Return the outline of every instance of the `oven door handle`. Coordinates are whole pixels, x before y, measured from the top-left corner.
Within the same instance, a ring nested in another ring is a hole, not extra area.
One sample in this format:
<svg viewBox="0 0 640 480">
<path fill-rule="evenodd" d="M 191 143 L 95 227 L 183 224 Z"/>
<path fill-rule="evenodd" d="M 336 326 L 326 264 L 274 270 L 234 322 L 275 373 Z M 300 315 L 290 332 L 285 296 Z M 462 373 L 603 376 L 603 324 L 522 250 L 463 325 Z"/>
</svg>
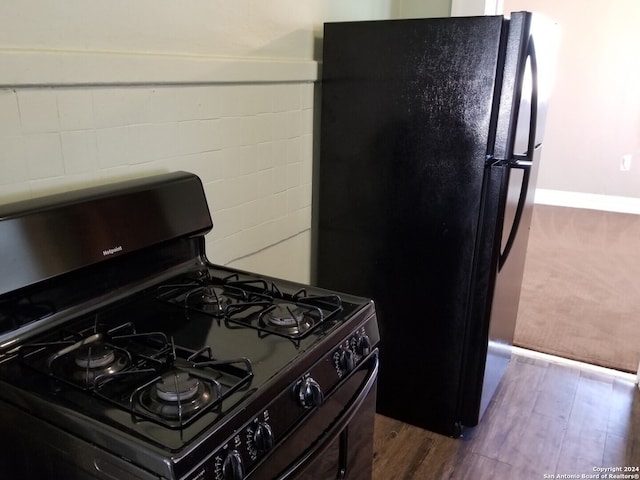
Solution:
<svg viewBox="0 0 640 480">
<path fill-rule="evenodd" d="M 379 364 L 378 351 L 374 350 L 372 359 L 374 363 L 369 373 L 367 378 L 359 392 L 350 402 L 343 412 L 342 416 L 318 439 L 314 445 L 310 448 L 289 467 L 279 478 L 281 480 L 291 479 L 304 468 L 312 460 L 323 453 L 341 433 L 362 405 L 365 399 L 373 387 L 378 375 Z M 338 477 L 338 479 L 343 478 L 346 474 L 346 465 L 343 465 Z"/>
</svg>

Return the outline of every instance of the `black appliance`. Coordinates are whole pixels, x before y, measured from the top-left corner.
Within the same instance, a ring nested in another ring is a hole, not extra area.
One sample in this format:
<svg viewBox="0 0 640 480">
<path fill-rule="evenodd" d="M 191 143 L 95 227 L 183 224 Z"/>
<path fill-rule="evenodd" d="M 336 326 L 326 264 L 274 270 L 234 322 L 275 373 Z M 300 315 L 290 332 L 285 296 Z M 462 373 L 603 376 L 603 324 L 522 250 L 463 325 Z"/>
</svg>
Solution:
<svg viewBox="0 0 640 480">
<path fill-rule="evenodd" d="M 376 302 L 381 338 L 381 364 L 378 388 L 378 412 L 449 436 L 459 436 L 464 426 L 477 425 L 510 359 L 541 143 L 541 114 L 538 103 L 536 59 L 531 31 L 532 14 L 519 11 L 506 20 L 503 16 L 327 23 L 324 29 L 320 158 L 315 186 L 313 282 L 322 287 L 367 296 Z"/>
<path fill-rule="evenodd" d="M 0 450 L 0 471 L 14 479 L 195 479 L 333 478 L 370 479 L 379 339 L 373 302 L 365 299 L 213 265 L 205 258 L 204 235 L 213 227 L 201 181 L 194 174 L 177 172 L 0 206 L 0 435 L 6 440 Z"/>
</svg>

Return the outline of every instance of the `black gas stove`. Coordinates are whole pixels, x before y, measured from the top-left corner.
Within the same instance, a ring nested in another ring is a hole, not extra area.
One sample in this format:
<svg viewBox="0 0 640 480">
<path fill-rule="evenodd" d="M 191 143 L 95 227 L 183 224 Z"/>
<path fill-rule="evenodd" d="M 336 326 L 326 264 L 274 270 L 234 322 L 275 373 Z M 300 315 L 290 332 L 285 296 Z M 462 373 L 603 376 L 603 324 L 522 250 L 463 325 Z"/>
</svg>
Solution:
<svg viewBox="0 0 640 480">
<path fill-rule="evenodd" d="M 0 452 L 0 471 L 12 472 L 19 478 L 146 478 L 189 479 L 299 478 L 370 478 L 379 338 L 373 302 L 361 298 L 214 265 L 205 258 L 204 237 L 212 225 L 202 186 L 196 175 L 173 173 L 74 192 L 0 207 L 1 265 L 0 292 L 0 432 L 13 441 Z"/>
</svg>

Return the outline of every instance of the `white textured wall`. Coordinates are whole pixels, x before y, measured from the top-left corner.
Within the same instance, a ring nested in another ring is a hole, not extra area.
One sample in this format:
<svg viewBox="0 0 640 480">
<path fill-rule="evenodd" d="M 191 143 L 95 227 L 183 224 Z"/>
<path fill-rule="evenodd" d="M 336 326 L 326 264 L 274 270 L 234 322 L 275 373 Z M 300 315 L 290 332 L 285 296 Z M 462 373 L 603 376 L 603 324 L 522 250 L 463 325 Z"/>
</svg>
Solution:
<svg viewBox="0 0 640 480">
<path fill-rule="evenodd" d="M 7 0 L 0 3 L 0 17 L 11 21 L 3 21 L 0 33 L 0 43 L 3 47 L 16 46 L 21 49 L 107 52 L 122 51 L 145 53 L 239 56 L 308 57 L 312 44 L 312 20 L 321 2 L 302 2 L 294 0 L 271 0 L 267 2 L 258 0 L 190 0 L 179 2 L 172 0 L 112 0 L 108 1 L 90 0 L 62 0 L 53 2 L 45 0 Z"/>
<path fill-rule="evenodd" d="M 312 58 L 314 45 L 314 32 L 320 31 L 324 21 L 354 20 L 388 18 L 404 0 L 226 0 L 108 0 L 3 0 L 0 4 L 0 48 L 13 48 L 39 50 L 107 52 L 124 52 L 235 57 L 290 58 Z M 436 5 L 447 0 L 437 0 Z"/>
<path fill-rule="evenodd" d="M 311 148 L 313 83 L 240 85 L 104 87 L 86 88 L 36 88 L 0 90 L 0 200 L 5 202 L 103 182 L 165 171 L 186 170 L 198 174 L 204 182 L 215 224 L 214 230 L 208 237 L 208 248 L 213 261 L 225 263 L 293 237 L 309 229 L 311 192 Z"/>
</svg>

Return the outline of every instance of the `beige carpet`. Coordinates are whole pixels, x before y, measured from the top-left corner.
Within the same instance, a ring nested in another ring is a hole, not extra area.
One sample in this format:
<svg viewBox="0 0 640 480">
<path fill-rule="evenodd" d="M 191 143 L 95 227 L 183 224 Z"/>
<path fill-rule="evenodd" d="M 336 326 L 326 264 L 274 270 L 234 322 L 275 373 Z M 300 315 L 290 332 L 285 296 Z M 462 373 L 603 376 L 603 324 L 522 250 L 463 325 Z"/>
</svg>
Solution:
<svg viewBox="0 0 640 480">
<path fill-rule="evenodd" d="M 640 215 L 625 214 L 541 205 L 535 205 L 534 209 L 514 343 L 521 347 L 628 372 L 637 372 L 640 359 Z"/>
</svg>

